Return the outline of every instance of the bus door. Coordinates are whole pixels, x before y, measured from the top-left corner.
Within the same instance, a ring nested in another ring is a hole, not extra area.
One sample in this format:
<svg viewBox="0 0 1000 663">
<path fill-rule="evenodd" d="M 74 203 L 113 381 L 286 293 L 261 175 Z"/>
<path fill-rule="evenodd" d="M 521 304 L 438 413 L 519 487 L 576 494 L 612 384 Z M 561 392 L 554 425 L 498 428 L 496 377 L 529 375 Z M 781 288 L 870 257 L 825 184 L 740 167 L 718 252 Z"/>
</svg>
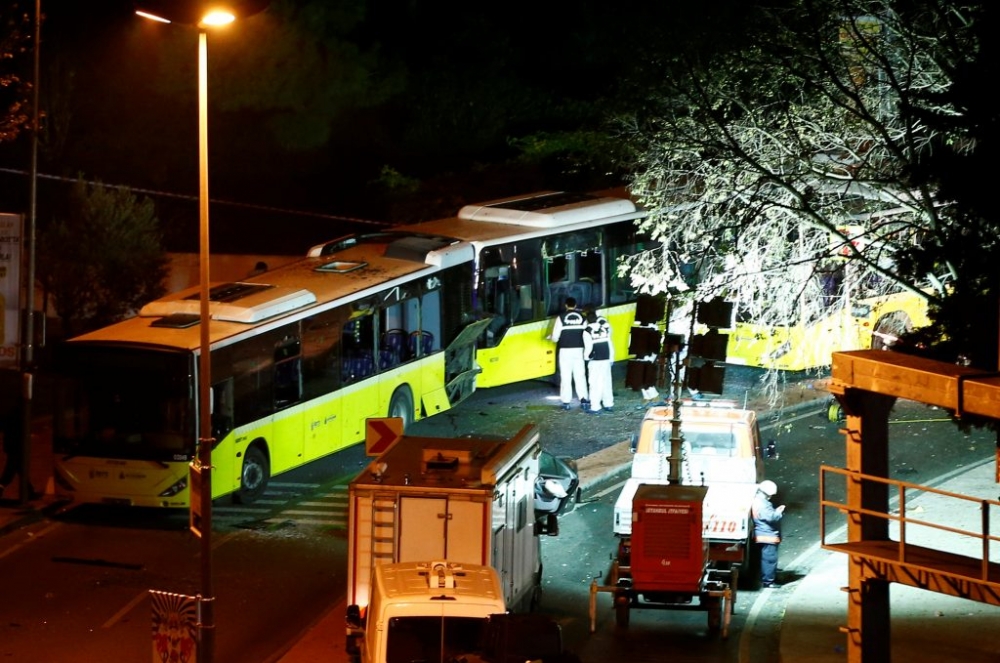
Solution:
<svg viewBox="0 0 1000 663">
<path fill-rule="evenodd" d="M 415 420 L 415 407 L 422 393 L 422 380 L 418 362 L 426 345 L 420 342 L 420 303 L 415 283 L 410 283 L 383 291 L 378 312 L 378 332 L 377 355 L 379 413 L 374 416 L 390 416 L 404 418 L 404 427 Z"/>
<path fill-rule="evenodd" d="M 379 393 L 376 364 L 378 358 L 375 317 L 371 308 L 355 312 L 343 326 L 341 333 L 341 414 L 342 420 L 341 429 L 344 443 L 354 443 L 364 439 L 367 418 L 386 416 L 379 409 Z"/>
</svg>

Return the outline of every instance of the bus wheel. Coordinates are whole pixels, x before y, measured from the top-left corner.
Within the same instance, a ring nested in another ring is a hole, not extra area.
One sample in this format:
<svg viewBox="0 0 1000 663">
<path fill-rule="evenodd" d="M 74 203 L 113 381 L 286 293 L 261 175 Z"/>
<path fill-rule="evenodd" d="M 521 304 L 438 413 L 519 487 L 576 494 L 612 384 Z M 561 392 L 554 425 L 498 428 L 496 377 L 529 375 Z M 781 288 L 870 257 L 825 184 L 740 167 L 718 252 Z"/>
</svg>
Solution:
<svg viewBox="0 0 1000 663">
<path fill-rule="evenodd" d="M 241 474 L 240 487 L 234 497 L 234 501 L 241 504 L 250 504 L 264 495 L 270 476 L 270 470 L 268 458 L 258 446 L 249 446 L 245 452 Z"/>
<path fill-rule="evenodd" d="M 401 386 L 394 392 L 389 405 L 387 417 L 397 417 L 403 419 L 403 430 L 406 431 L 414 421 L 414 407 L 412 394 L 407 386 Z"/>
<path fill-rule="evenodd" d="M 872 335 L 871 348 L 878 350 L 888 350 L 892 348 L 900 336 L 912 329 L 912 325 L 908 316 L 904 311 L 895 311 L 884 316 L 877 321 Z"/>
</svg>

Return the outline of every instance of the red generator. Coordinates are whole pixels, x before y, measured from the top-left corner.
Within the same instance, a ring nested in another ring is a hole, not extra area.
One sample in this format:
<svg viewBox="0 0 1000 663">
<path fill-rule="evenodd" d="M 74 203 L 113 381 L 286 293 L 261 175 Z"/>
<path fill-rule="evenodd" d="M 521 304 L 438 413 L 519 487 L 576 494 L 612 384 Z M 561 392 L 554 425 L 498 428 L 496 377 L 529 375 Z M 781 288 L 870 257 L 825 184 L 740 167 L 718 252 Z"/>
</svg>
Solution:
<svg viewBox="0 0 1000 663">
<path fill-rule="evenodd" d="M 709 557 L 709 541 L 703 535 L 704 501 L 709 489 L 703 486 L 639 484 L 632 502 L 631 537 L 620 542 L 618 558 L 613 561 L 605 585 L 599 585 L 596 578 L 591 582 L 590 601 L 590 631 L 595 632 L 597 615 L 596 598 L 599 592 L 613 593 L 616 624 L 620 627 L 628 627 L 631 610 L 640 608 L 707 611 L 709 632 L 727 636 L 735 594 L 733 586 L 736 579 L 732 570 L 715 568 Z"/>
<path fill-rule="evenodd" d="M 702 582 L 708 561 L 708 542 L 702 537 L 703 521 L 703 501 L 709 489 L 699 486 L 642 484 L 638 488 L 633 501 L 632 532 L 630 559 L 632 586 L 648 600 L 661 600 L 656 594 L 676 594 L 687 595 L 698 594 L 702 589 Z"/>
</svg>

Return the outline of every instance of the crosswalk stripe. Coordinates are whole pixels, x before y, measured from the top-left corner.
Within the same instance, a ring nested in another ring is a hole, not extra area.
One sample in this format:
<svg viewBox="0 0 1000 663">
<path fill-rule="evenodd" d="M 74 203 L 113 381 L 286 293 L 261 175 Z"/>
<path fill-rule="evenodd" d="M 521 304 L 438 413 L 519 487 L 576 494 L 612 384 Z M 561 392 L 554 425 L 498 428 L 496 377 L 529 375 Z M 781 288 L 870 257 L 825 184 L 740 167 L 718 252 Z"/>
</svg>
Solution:
<svg viewBox="0 0 1000 663">
<path fill-rule="evenodd" d="M 296 525 L 309 525 L 332 526 L 342 526 L 346 524 L 346 521 L 335 519 L 313 519 L 301 518 L 294 521 Z M 277 519 L 268 519 L 266 522 L 270 524 L 279 524 L 284 522 L 288 519 L 275 518 Z"/>
<path fill-rule="evenodd" d="M 308 495 L 310 501 L 294 502 L 294 496 L 308 494 L 320 487 L 321 484 L 270 481 L 264 497 L 249 505 L 236 504 L 215 506 L 213 511 L 220 520 L 235 520 L 260 517 L 257 522 L 272 525 L 286 523 L 291 521 L 299 525 L 346 527 L 348 506 L 348 484 L 340 484 L 328 487 L 325 492 Z M 274 507 L 291 506 L 275 513 Z"/>
<path fill-rule="evenodd" d="M 315 511 L 296 509 L 291 509 L 289 510 L 282 511 L 280 515 L 287 515 L 320 516 L 327 516 L 332 514 L 328 511 Z"/>
</svg>

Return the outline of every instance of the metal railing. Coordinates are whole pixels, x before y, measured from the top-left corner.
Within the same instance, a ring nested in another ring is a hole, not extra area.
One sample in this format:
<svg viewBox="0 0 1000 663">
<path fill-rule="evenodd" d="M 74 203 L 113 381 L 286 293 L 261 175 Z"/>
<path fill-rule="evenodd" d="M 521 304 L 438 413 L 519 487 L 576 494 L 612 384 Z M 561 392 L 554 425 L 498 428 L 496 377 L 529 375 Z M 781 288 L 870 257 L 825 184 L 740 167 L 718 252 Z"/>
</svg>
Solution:
<svg viewBox="0 0 1000 663">
<path fill-rule="evenodd" d="M 845 533 L 842 541 L 832 541 L 827 538 L 827 510 L 834 509 L 847 521 L 856 520 L 863 516 L 885 520 L 898 529 L 884 542 L 896 543 L 895 562 L 915 565 L 907 550 L 917 547 L 966 556 L 971 560 L 980 559 L 979 576 L 962 576 L 939 569 L 930 569 L 936 572 L 992 584 L 990 576 L 991 550 L 996 558 L 993 563 L 1000 561 L 1000 536 L 991 533 L 991 516 L 1000 526 L 1000 501 L 959 494 L 922 485 L 823 465 L 820 469 L 820 530 L 822 547 L 836 550 L 837 543 L 864 543 L 860 541 L 848 541 Z M 843 493 L 845 501 L 851 483 L 860 491 L 866 483 L 876 483 L 895 490 L 895 497 L 889 497 L 887 511 L 871 510 L 829 498 L 827 493 L 832 491 L 828 481 L 830 473 L 843 477 Z M 933 545 L 921 544 L 916 541 L 933 537 Z M 931 519 L 946 517 L 948 522 L 937 522 Z M 974 554 L 973 546 L 977 547 L 982 555 Z M 897 539 L 890 537 L 895 532 Z M 978 520 L 978 526 L 972 523 Z"/>
</svg>

